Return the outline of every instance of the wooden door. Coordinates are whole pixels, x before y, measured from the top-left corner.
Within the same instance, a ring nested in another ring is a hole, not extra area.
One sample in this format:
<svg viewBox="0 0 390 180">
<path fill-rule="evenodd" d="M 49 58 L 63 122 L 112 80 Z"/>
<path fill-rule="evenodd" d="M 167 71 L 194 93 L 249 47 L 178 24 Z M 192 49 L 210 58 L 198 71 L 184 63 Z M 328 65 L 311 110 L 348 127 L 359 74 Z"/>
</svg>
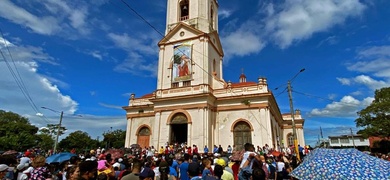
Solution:
<svg viewBox="0 0 390 180">
<path fill-rule="evenodd" d="M 234 133 L 234 145 L 235 145 L 239 148 L 243 148 L 243 145 L 246 143 L 252 143 L 251 134 L 251 130 L 249 125 L 245 122 L 240 122 L 236 124 L 233 131 Z"/>
<path fill-rule="evenodd" d="M 144 127 L 139 130 L 138 135 L 137 144 L 139 144 L 141 148 L 148 147 L 149 147 L 150 136 L 151 132 L 150 134 L 150 129 L 146 127 Z"/>
</svg>

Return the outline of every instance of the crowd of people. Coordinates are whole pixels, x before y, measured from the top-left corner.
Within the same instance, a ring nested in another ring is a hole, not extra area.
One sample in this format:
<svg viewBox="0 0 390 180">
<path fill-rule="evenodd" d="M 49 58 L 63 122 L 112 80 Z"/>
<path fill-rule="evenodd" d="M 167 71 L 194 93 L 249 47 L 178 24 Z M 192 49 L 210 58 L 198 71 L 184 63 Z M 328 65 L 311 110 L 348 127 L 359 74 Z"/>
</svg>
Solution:
<svg viewBox="0 0 390 180">
<path fill-rule="evenodd" d="M 148 180 L 152 179 L 161 180 L 191 180 L 206 179 L 215 180 L 219 179 L 228 180 L 271 179 L 292 179 L 289 175 L 293 168 L 297 167 L 299 162 L 291 147 L 277 151 L 267 145 L 255 147 L 253 144 L 247 143 L 241 148 L 229 145 L 225 150 L 220 146 L 215 145 L 209 149 L 206 145 L 200 151 L 196 145 L 188 146 L 184 143 L 180 144 L 167 144 L 157 149 L 152 146 L 150 147 L 141 148 L 136 146 L 129 149 L 126 154 L 114 155 L 101 148 L 94 149 L 87 153 L 81 153 L 64 162 L 47 164 L 45 156 L 41 155 L 39 151 L 35 152 L 30 150 L 26 151 L 21 157 L 16 157 L 0 161 L 0 180 L 41 180 L 45 179 L 62 180 L 87 180 L 91 179 L 106 180 L 125 180 L 144 179 Z M 303 156 L 310 151 L 310 147 L 299 147 Z M 72 153 L 77 153 L 73 148 Z"/>
</svg>

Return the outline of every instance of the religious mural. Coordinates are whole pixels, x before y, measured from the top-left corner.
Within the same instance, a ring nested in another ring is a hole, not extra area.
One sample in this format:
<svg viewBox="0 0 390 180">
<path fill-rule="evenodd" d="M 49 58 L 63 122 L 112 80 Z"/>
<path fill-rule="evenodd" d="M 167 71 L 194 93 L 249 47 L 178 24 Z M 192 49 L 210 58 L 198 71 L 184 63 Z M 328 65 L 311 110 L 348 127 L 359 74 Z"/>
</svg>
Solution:
<svg viewBox="0 0 390 180">
<path fill-rule="evenodd" d="M 176 82 L 183 81 L 191 80 L 192 65 L 191 61 L 192 47 L 192 43 L 190 42 L 186 42 L 184 43 L 178 44 L 174 46 L 174 52 L 172 72 L 172 82 Z"/>
</svg>

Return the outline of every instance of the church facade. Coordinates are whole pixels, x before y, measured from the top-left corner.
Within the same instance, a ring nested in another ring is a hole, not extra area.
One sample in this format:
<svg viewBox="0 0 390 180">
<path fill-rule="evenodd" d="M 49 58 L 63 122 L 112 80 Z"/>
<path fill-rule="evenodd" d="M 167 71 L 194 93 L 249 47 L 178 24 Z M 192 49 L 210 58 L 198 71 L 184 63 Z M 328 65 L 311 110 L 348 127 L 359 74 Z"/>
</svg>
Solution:
<svg viewBox="0 0 390 180">
<path fill-rule="evenodd" d="M 126 112 L 127 125 L 126 132 L 125 146 L 128 147 L 132 144 L 139 144 L 143 147 L 155 146 L 160 147 L 167 143 L 186 143 L 190 145 L 195 144 L 199 147 L 219 145 L 225 148 L 229 145 L 241 146 L 247 142 L 262 146 L 266 144 L 275 148 L 288 146 L 293 144 L 291 114 L 281 114 L 274 96 L 268 88 L 267 79 L 263 77 L 258 78 L 255 82 L 247 82 L 245 74 L 241 74 L 238 82 L 226 82 L 223 78 L 223 60 L 224 54 L 218 33 L 218 0 L 167 0 L 167 22 L 165 36 L 158 44 L 159 52 L 157 87 L 154 92 L 138 97 L 132 93 L 128 105 L 123 107 Z M 298 109 L 294 114 L 298 140 L 299 144 L 304 145 L 304 133 L 303 129 L 304 121 Z"/>
</svg>

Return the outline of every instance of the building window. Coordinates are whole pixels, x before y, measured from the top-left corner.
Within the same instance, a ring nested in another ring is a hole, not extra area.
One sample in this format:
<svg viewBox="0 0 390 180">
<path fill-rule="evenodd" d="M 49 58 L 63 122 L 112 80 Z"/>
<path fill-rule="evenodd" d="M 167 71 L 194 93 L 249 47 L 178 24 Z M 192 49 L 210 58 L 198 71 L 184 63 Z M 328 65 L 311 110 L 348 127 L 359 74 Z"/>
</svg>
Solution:
<svg viewBox="0 0 390 180">
<path fill-rule="evenodd" d="M 341 138 L 340 141 L 340 143 L 349 143 L 349 139 L 347 138 Z"/>
<path fill-rule="evenodd" d="M 364 139 L 362 138 L 360 138 L 360 142 L 364 142 Z"/>
<path fill-rule="evenodd" d="M 339 139 L 331 139 L 331 143 L 334 144 L 338 144 L 339 143 Z"/>
<path fill-rule="evenodd" d="M 138 113 L 144 113 L 144 110 L 139 110 Z"/>
<path fill-rule="evenodd" d="M 180 5 L 180 10 L 181 14 L 180 15 L 180 21 L 188 20 L 189 18 L 189 0 L 181 0 Z"/>
<path fill-rule="evenodd" d="M 183 87 L 190 86 L 191 86 L 191 81 L 184 81 L 183 83 Z"/>
<path fill-rule="evenodd" d="M 294 144 L 294 138 L 292 133 L 289 133 L 287 136 L 288 146 L 290 146 Z"/>
<path fill-rule="evenodd" d="M 174 82 L 176 83 L 172 83 L 172 88 L 178 88 L 179 86 L 179 82 Z"/>
</svg>

